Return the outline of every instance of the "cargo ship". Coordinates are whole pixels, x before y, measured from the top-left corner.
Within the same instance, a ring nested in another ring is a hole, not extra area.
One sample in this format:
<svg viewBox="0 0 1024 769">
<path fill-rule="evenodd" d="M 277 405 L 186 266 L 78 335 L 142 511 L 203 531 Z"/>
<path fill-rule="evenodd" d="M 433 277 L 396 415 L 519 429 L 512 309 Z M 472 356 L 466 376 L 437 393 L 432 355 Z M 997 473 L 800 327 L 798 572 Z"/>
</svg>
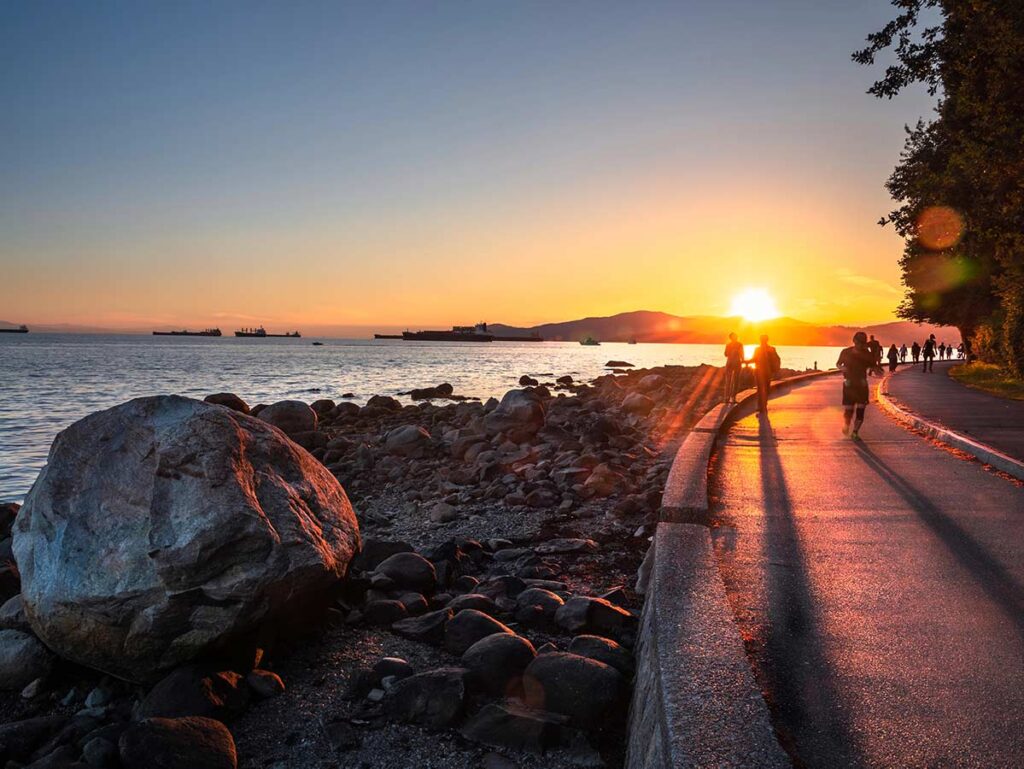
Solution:
<svg viewBox="0 0 1024 769">
<path fill-rule="evenodd" d="M 21 325 L 14 328 L 0 328 L 0 333 L 27 333 L 30 331 L 26 325 Z"/>
<path fill-rule="evenodd" d="M 153 331 L 152 334 L 158 336 L 190 336 L 213 337 L 219 337 L 223 335 L 219 328 L 213 328 L 211 329 L 205 329 L 201 331 L 178 330 L 170 331 Z"/>
<path fill-rule="evenodd" d="M 537 334 L 521 337 L 495 335 L 488 330 L 487 323 L 482 322 L 472 326 L 454 326 L 450 331 L 428 330 L 415 332 L 407 331 L 403 332 L 400 337 L 391 335 L 375 334 L 375 338 L 381 339 L 394 338 L 400 338 L 407 341 L 444 341 L 467 342 L 539 342 L 544 340 Z"/>
<path fill-rule="evenodd" d="M 302 336 L 297 330 L 293 332 L 288 332 L 281 334 L 276 334 L 268 333 L 262 326 L 255 328 L 245 328 L 234 331 L 236 337 L 267 338 L 298 338 Z"/>
</svg>

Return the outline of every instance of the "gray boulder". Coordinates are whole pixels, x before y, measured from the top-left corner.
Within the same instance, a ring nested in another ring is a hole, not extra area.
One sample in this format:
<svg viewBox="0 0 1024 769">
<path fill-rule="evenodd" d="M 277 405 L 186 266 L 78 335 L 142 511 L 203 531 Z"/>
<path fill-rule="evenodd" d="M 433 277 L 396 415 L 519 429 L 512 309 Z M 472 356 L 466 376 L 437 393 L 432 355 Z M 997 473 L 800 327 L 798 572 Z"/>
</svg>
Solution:
<svg viewBox="0 0 1024 769">
<path fill-rule="evenodd" d="M 481 639 L 468 648 L 461 657 L 461 662 L 470 672 L 471 681 L 486 691 L 501 696 L 514 694 L 519 686 L 523 672 L 536 656 L 534 648 L 530 641 L 520 636 L 503 633 L 495 633 Z"/>
<path fill-rule="evenodd" d="M 395 553 L 377 565 L 376 571 L 392 580 L 396 586 L 423 592 L 432 592 L 437 583 L 436 569 L 432 563 L 418 554 L 411 552 Z"/>
<path fill-rule="evenodd" d="M 388 432 L 385 438 L 385 449 L 392 454 L 408 457 L 420 457 L 430 445 L 431 437 L 428 431 L 418 425 L 404 425 L 395 428 Z"/>
<path fill-rule="evenodd" d="M 562 652 L 553 652 L 537 656 L 524 671 L 525 700 L 528 706 L 541 708 L 568 716 L 573 724 L 585 729 L 599 726 L 622 701 L 625 686 L 621 674 L 609 665 L 574 654 Z"/>
<path fill-rule="evenodd" d="M 20 690 L 38 678 L 42 678 L 48 675 L 54 665 L 54 655 L 33 635 L 19 630 L 8 629 L 0 631 L 0 689 Z"/>
<path fill-rule="evenodd" d="M 652 399 L 641 393 L 631 393 L 622 401 L 622 409 L 627 413 L 644 416 L 650 413 L 656 405 Z"/>
<path fill-rule="evenodd" d="M 30 626 L 26 615 L 25 614 L 23 600 L 20 594 L 11 598 L 0 606 L 0 629 L 11 629 L 25 631 L 30 630 Z"/>
<path fill-rule="evenodd" d="M 502 623 L 477 610 L 471 609 L 462 609 L 445 626 L 444 643 L 446 650 L 459 657 L 478 641 L 496 633 L 514 635 L 513 631 Z"/>
<path fill-rule="evenodd" d="M 317 413 L 306 403 L 296 400 L 283 400 L 275 403 L 261 410 L 258 414 L 258 418 L 279 429 L 289 436 L 301 433 L 315 431 L 318 423 Z"/>
<path fill-rule="evenodd" d="M 237 769 L 237 757 L 235 744 L 231 734 L 225 726 L 219 722 L 208 718 L 189 717 L 185 718 L 150 718 L 132 725 L 120 736 L 119 747 L 121 761 L 125 769 Z"/>
<path fill-rule="evenodd" d="M 462 716 L 465 704 L 467 671 L 462 668 L 440 668 L 407 677 L 397 682 L 390 692 L 386 704 L 386 709 L 391 717 L 401 721 L 418 724 L 431 729 L 445 729 L 455 724 Z"/>
<path fill-rule="evenodd" d="M 14 526 L 14 552 L 21 574 L 25 613 L 38 637 L 61 656 L 130 680 L 148 680 L 287 611 L 299 601 L 335 584 L 343 576 L 359 540 L 357 521 L 343 489 L 323 465 L 260 420 L 217 406 L 173 395 L 137 399 L 79 421 L 59 434 Z"/>
<path fill-rule="evenodd" d="M 602 662 L 613 667 L 627 677 L 632 677 L 634 670 L 634 662 L 632 654 L 613 640 L 594 635 L 580 635 L 573 638 L 568 648 L 568 652 Z"/>
<path fill-rule="evenodd" d="M 537 393 L 531 390 L 509 390 L 496 408 L 484 417 L 484 426 L 489 435 L 495 435 L 502 432 L 511 432 L 527 436 L 535 434 L 545 424 L 545 410 L 541 399 Z"/>
<path fill-rule="evenodd" d="M 412 617 L 395 622 L 391 629 L 398 634 L 409 639 L 432 644 L 439 644 L 444 640 L 445 632 L 445 627 L 454 614 L 451 609 L 445 608 L 415 617 Z"/>
<path fill-rule="evenodd" d="M 249 414 L 250 408 L 245 401 L 234 393 L 218 393 L 209 395 L 204 398 L 204 402 L 224 406 L 235 411 L 245 414 Z"/>
</svg>

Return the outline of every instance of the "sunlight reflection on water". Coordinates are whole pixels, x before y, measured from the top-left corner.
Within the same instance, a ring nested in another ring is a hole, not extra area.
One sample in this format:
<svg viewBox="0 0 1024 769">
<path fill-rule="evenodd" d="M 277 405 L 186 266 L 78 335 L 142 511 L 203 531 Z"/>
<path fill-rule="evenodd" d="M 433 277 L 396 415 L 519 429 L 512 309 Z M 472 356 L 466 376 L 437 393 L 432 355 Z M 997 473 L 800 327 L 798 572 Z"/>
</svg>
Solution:
<svg viewBox="0 0 1024 769">
<path fill-rule="evenodd" d="M 722 345 L 692 345 L 607 343 L 592 348 L 574 343 L 498 343 L 484 344 L 322 339 L 323 346 L 311 346 L 311 339 L 261 339 L 32 334 L 0 336 L 0 501 L 20 500 L 29 489 L 57 432 L 85 415 L 135 397 L 156 394 L 177 394 L 200 398 L 214 392 L 233 391 L 252 404 L 290 398 L 309 401 L 352 393 L 360 404 L 374 394 L 390 394 L 449 381 L 457 394 L 482 397 L 499 396 L 516 385 L 521 374 L 560 376 L 566 374 L 585 381 L 603 373 L 606 360 L 627 360 L 639 367 L 675 364 L 721 363 Z M 838 347 L 778 347 L 784 367 L 798 369 L 834 366 Z"/>
</svg>

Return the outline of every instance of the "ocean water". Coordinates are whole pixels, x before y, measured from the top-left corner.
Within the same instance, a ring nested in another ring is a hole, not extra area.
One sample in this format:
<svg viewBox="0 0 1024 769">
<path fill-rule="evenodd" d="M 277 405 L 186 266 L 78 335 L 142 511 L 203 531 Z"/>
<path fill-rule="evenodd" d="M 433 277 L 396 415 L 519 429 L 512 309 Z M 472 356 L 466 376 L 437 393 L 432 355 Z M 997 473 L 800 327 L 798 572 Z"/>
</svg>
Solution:
<svg viewBox="0 0 1024 769">
<path fill-rule="evenodd" d="M 308 401 L 353 393 L 355 402 L 364 403 L 372 394 L 391 394 L 450 381 L 457 394 L 484 398 L 501 395 L 517 385 L 521 374 L 556 376 L 567 374 L 584 381 L 604 373 L 607 360 L 624 360 L 641 367 L 676 364 L 722 363 L 722 345 L 694 345 L 606 343 L 592 348 L 563 342 L 486 344 L 405 342 L 400 340 L 262 339 L 54 334 L 31 333 L 27 335 L 0 334 L 0 501 L 21 501 L 45 462 L 50 443 L 60 430 L 88 414 L 143 395 L 176 394 L 200 398 L 214 392 L 233 391 L 251 404 L 293 398 Z M 834 366 L 838 347 L 778 347 L 785 368 L 799 369 Z"/>
</svg>

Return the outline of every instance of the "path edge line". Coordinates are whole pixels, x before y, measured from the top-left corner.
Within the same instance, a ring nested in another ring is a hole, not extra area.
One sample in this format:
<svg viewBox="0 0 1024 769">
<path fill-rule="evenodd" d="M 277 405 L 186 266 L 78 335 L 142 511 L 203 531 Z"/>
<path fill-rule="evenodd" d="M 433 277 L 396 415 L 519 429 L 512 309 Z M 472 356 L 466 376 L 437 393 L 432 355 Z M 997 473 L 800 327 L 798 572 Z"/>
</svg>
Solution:
<svg viewBox="0 0 1024 769">
<path fill-rule="evenodd" d="M 708 473 L 711 455 L 723 431 L 756 403 L 756 389 L 739 392 L 736 405 L 721 403 L 711 408 L 687 435 L 677 451 L 665 487 L 660 515 L 650 547 L 638 572 L 637 592 L 646 595 L 635 650 L 636 674 L 627 730 L 626 769 L 678 769 L 682 767 L 726 767 L 791 768 L 792 762 L 778 742 L 762 692 L 757 686 L 727 596 L 712 544 L 709 523 Z M 820 377 L 838 373 L 835 369 L 805 373 L 770 383 L 773 395 Z"/>
<path fill-rule="evenodd" d="M 888 373 L 877 386 L 877 398 L 879 405 L 897 420 L 952 448 L 956 449 L 1017 479 L 1024 481 L 1024 463 L 990 446 L 923 417 L 898 404 L 888 393 L 888 384 L 894 373 Z"/>
</svg>

